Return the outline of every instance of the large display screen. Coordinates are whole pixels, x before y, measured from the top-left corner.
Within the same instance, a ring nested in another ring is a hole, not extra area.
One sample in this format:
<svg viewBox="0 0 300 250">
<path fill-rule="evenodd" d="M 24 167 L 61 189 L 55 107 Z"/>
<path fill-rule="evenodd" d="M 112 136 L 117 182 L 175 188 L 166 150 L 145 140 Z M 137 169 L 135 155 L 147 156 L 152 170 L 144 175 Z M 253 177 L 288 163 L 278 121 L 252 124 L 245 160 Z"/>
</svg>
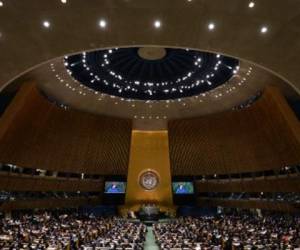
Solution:
<svg viewBox="0 0 300 250">
<path fill-rule="evenodd" d="M 194 192 L 194 187 L 192 182 L 173 182 L 172 185 L 173 189 L 173 193 L 178 194 L 193 194 Z"/>
<path fill-rule="evenodd" d="M 114 182 L 108 181 L 110 182 L 105 182 L 105 193 L 110 194 L 121 194 L 125 193 L 126 187 L 126 183 L 124 182 Z"/>
</svg>

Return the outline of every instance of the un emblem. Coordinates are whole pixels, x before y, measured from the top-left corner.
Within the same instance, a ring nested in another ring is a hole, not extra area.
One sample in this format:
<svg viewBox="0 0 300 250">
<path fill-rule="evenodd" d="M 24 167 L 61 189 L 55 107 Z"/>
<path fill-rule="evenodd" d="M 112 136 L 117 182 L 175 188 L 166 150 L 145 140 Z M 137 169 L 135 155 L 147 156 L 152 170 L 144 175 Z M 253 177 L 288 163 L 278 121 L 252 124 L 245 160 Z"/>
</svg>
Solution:
<svg viewBox="0 0 300 250">
<path fill-rule="evenodd" d="M 142 187 L 147 190 L 152 190 L 156 188 L 159 183 L 159 178 L 157 174 L 153 171 L 149 170 L 147 170 L 140 175 L 139 182 L 141 186 Z"/>
</svg>

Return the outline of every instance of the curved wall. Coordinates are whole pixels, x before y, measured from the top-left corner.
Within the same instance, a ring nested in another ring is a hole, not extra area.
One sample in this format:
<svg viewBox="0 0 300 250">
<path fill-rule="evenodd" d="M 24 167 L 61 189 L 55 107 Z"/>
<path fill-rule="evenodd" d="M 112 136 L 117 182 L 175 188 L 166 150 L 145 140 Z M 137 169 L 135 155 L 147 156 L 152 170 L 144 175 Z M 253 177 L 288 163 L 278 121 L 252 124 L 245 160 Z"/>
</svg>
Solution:
<svg viewBox="0 0 300 250">
<path fill-rule="evenodd" d="M 285 202 L 276 202 L 264 200 L 234 200 L 218 199 L 214 199 L 198 198 L 197 201 L 198 206 L 205 207 L 219 207 L 217 206 L 233 208 L 248 209 L 259 209 L 266 210 L 281 211 L 293 213 L 294 212 L 299 212 L 300 210 L 300 209 L 299 205 L 291 203 Z"/>
<path fill-rule="evenodd" d="M 0 119 L 0 162 L 9 163 L 23 167 L 40 168 L 55 171 L 107 175 L 127 175 L 132 125 L 130 120 L 98 116 L 69 109 L 65 110 L 58 107 L 41 96 L 33 84 L 25 83 Z M 232 111 L 196 118 L 170 121 L 168 127 L 171 168 L 171 175 L 198 175 L 239 173 L 275 169 L 288 165 L 297 165 L 300 161 L 300 137 L 299 122 L 289 107 L 279 90 L 273 87 L 268 87 L 261 98 L 250 107 L 242 110 Z"/>
<path fill-rule="evenodd" d="M 103 192 L 104 188 L 104 183 L 103 179 L 99 180 L 81 180 L 70 178 L 51 177 L 33 176 L 29 176 L 17 174 L 6 174 L 0 173 L 0 190 L 11 191 L 19 191 L 42 192 L 51 192 L 55 191 L 74 192 L 80 191 L 81 192 Z"/>
<path fill-rule="evenodd" d="M 254 104 L 250 107 L 242 110 L 232 111 L 191 119 L 179 120 L 170 121 L 168 125 L 169 130 L 170 154 L 172 173 L 174 175 L 191 175 L 222 174 L 248 172 L 262 170 L 278 169 L 288 165 L 297 165 L 300 161 L 300 129 L 299 122 L 278 89 L 273 87 L 267 87 L 264 92 L 263 96 Z"/>
<path fill-rule="evenodd" d="M 68 208 L 76 208 L 82 206 L 86 206 L 93 205 L 93 206 L 101 204 L 103 198 L 95 196 L 91 196 L 89 197 L 83 197 L 61 198 L 39 199 L 28 200 L 10 201 L 5 202 L 0 205 L 0 211 L 22 210 L 33 209 L 47 209 Z"/>
<path fill-rule="evenodd" d="M 230 181 L 195 181 L 196 190 L 199 192 L 229 192 L 227 193 L 234 192 L 250 192 L 254 193 L 265 192 L 300 192 L 300 186 L 299 184 L 300 180 L 300 176 L 294 176 L 290 177 L 270 178 L 263 178 L 253 179 L 249 178 L 245 179 L 241 179 Z"/>
<path fill-rule="evenodd" d="M 25 83 L 3 115 L 0 120 L 0 161 L 24 167 L 29 167 L 40 168 L 55 171 L 60 171 L 93 174 L 110 175 L 126 174 L 128 166 L 129 150 L 131 135 L 131 121 L 129 120 L 97 116 L 72 110 L 65 110 L 48 101 L 39 93 L 34 84 Z"/>
</svg>

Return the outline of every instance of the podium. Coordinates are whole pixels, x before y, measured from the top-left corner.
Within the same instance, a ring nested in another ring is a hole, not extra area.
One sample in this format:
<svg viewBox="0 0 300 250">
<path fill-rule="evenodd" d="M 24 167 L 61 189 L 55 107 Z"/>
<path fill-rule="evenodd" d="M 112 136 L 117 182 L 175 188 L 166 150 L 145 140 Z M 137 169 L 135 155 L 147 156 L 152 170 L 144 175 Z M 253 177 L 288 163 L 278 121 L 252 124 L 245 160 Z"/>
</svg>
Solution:
<svg viewBox="0 0 300 250">
<path fill-rule="evenodd" d="M 160 217 L 164 215 L 164 213 L 161 213 L 158 206 L 153 205 L 142 205 L 139 210 L 138 213 L 138 218 L 142 221 L 157 221 L 161 218 Z"/>
<path fill-rule="evenodd" d="M 142 204 L 138 205 L 132 206 L 120 206 L 119 209 L 119 214 L 126 218 L 137 219 L 144 222 L 152 222 L 167 218 L 172 218 L 176 216 L 176 211 L 177 207 L 176 206 L 168 207 L 163 207 L 156 205 L 150 204 L 148 205 Z"/>
</svg>

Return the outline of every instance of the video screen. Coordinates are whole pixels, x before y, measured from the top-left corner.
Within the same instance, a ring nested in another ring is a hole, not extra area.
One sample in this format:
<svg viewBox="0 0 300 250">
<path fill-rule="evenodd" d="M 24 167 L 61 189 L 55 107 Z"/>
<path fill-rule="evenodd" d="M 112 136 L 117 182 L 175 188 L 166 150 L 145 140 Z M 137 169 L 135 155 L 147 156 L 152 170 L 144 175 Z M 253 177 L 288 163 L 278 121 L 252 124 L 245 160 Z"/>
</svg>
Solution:
<svg viewBox="0 0 300 250">
<path fill-rule="evenodd" d="M 121 194 L 125 193 L 126 187 L 126 183 L 124 182 L 105 182 L 105 193 L 110 194 Z"/>
<path fill-rule="evenodd" d="M 173 189 L 173 193 L 178 194 L 193 194 L 194 192 L 194 187 L 192 182 L 173 182 L 172 185 Z"/>
</svg>

